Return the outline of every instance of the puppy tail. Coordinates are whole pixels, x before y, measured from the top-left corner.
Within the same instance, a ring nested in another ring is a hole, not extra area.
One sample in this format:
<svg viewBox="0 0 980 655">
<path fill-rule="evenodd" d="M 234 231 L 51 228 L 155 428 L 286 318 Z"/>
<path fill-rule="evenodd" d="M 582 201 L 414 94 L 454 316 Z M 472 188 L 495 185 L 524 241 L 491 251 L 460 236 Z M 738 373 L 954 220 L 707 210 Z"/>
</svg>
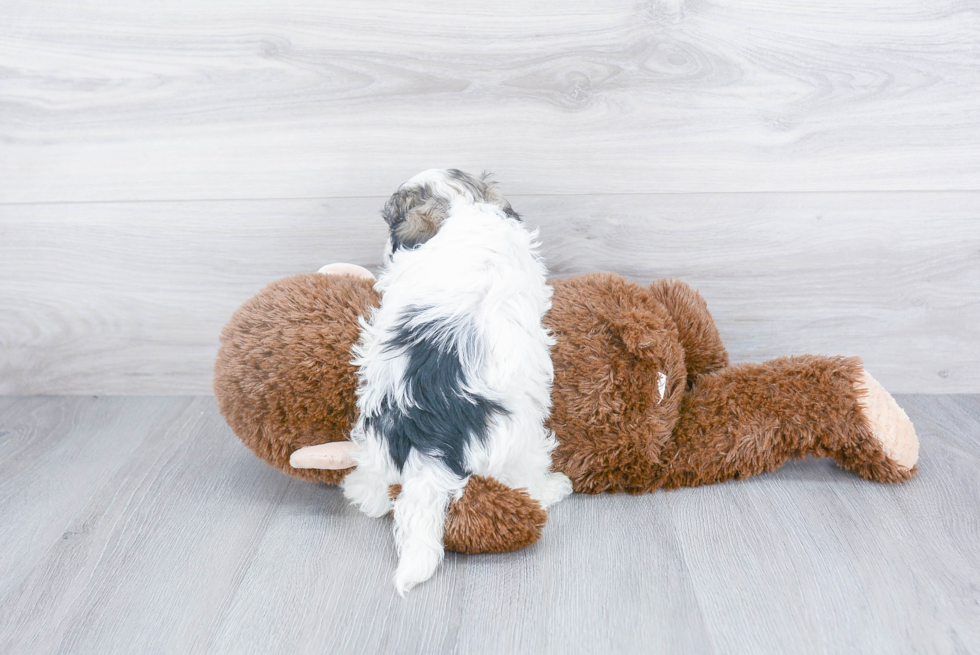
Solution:
<svg viewBox="0 0 980 655">
<path fill-rule="evenodd" d="M 394 580 L 397 592 L 402 596 L 416 585 L 429 579 L 433 574 L 444 556 L 443 535 L 446 516 L 450 499 L 461 491 L 466 482 L 451 472 L 440 462 L 430 460 L 424 461 L 415 450 L 410 456 L 403 470 L 401 491 L 394 503 L 394 535 L 399 558 Z"/>
</svg>

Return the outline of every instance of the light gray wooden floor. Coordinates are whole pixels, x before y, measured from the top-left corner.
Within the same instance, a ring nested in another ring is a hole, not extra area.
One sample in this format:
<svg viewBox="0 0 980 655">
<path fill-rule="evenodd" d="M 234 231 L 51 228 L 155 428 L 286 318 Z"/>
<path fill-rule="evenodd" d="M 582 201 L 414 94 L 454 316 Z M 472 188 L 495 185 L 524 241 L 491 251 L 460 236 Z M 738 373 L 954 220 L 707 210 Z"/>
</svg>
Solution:
<svg viewBox="0 0 980 655">
<path fill-rule="evenodd" d="M 823 461 L 806 461 L 745 481 L 638 497 L 575 495 L 555 508 L 539 544 L 509 555 L 449 556 L 434 578 L 402 601 L 390 585 L 395 559 L 388 520 L 370 520 L 348 507 L 338 489 L 297 482 L 261 463 L 232 436 L 210 397 L 4 397 L 0 405 L 0 653 L 290 652 L 331 653 L 976 653 L 980 648 L 980 396 L 900 396 L 920 433 L 922 471 L 911 483 L 889 486 L 865 482 Z"/>
</svg>

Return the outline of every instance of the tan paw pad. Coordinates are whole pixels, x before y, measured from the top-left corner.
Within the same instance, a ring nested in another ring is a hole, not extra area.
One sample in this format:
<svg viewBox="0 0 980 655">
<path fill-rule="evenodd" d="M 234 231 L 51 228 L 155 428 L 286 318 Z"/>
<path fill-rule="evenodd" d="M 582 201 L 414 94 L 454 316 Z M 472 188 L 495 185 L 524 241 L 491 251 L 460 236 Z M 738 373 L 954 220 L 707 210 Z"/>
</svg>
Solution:
<svg viewBox="0 0 980 655">
<path fill-rule="evenodd" d="M 890 394 L 866 371 L 862 371 L 862 378 L 855 387 L 864 393 L 859 400 L 874 434 L 887 457 L 902 467 L 910 470 L 916 463 L 918 458 L 919 442 L 912 422 Z"/>
</svg>

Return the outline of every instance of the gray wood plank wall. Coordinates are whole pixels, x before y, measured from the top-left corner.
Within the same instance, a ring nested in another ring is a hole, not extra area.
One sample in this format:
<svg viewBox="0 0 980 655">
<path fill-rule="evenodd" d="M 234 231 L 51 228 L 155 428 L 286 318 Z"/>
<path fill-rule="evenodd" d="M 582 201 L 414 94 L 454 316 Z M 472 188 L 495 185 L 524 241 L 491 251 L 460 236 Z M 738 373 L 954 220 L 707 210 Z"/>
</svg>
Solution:
<svg viewBox="0 0 980 655">
<path fill-rule="evenodd" d="M 494 170 L 517 208 L 540 230 L 554 275 L 607 269 L 637 278 L 680 277 L 703 291 L 736 361 L 807 352 L 859 355 L 892 392 L 980 392 L 980 21 L 975 2 L 919 0 L 866 3 L 749 1 L 456 2 L 352 3 L 255 0 L 180 0 L 158 3 L 0 1 L 0 394 L 207 393 L 219 329 L 240 303 L 271 280 L 339 260 L 377 267 L 384 233 L 376 210 L 396 185 L 420 169 L 436 166 Z"/>
</svg>

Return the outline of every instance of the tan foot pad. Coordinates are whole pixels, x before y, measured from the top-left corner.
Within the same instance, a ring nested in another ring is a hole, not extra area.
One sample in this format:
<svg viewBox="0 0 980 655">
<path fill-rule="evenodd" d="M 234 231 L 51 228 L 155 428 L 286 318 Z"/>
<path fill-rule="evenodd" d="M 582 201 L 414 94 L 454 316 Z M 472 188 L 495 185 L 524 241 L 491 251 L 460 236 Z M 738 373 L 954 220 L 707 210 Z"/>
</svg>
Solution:
<svg viewBox="0 0 980 655">
<path fill-rule="evenodd" d="M 918 458 L 919 442 L 912 423 L 906 414 L 893 398 L 867 371 L 863 371 L 861 380 L 856 387 L 867 392 L 859 399 L 875 436 L 879 441 L 887 457 L 906 469 L 911 469 L 916 463 Z"/>
<path fill-rule="evenodd" d="M 349 441 L 338 441 L 301 448 L 293 452 L 290 457 L 290 467 L 304 469 L 316 469 L 337 470 L 350 468 L 356 465 L 351 456 L 355 444 Z"/>
<path fill-rule="evenodd" d="M 376 277 L 367 269 L 358 265 L 343 263 L 334 263 L 321 267 L 317 273 L 328 275 L 347 275 L 366 279 L 374 281 Z"/>
</svg>

